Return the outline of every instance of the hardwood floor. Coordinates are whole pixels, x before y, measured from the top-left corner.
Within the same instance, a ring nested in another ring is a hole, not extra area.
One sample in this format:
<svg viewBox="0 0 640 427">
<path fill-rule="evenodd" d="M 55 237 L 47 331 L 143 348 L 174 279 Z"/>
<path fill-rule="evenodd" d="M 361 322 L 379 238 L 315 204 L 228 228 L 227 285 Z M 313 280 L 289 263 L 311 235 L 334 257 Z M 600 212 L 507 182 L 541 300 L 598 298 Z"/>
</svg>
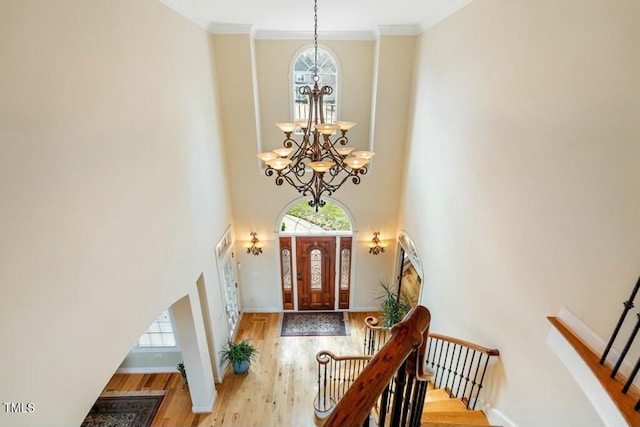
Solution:
<svg viewBox="0 0 640 427">
<path fill-rule="evenodd" d="M 279 313 L 244 313 L 239 326 L 238 340 L 248 338 L 259 351 L 256 362 L 252 364 L 248 376 L 235 376 L 228 371 L 221 384 L 216 385 L 218 395 L 212 414 L 192 414 L 190 397 L 187 389 L 183 388 L 180 374 L 115 374 L 105 388 L 105 392 L 139 391 L 146 390 L 166 390 L 167 394 L 151 426 L 279 426 L 316 427 L 312 403 L 316 392 L 317 382 L 317 364 L 314 357 L 321 350 L 329 350 L 339 355 L 363 354 L 364 318 L 372 313 L 348 313 L 350 332 L 349 336 L 315 337 L 279 337 Z"/>
</svg>

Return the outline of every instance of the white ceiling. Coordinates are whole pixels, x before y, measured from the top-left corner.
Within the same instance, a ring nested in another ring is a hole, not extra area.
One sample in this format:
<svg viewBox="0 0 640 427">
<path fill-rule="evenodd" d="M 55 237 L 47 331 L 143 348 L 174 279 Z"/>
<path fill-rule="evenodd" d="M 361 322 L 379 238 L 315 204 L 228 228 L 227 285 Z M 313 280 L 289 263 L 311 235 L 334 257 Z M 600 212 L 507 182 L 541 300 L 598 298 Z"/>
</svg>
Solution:
<svg viewBox="0 0 640 427">
<path fill-rule="evenodd" d="M 417 34 L 427 29 L 472 0 L 318 0 L 318 27 L 320 36 L 325 32 L 363 32 L 389 34 Z M 159 0 L 163 3 L 210 32 L 215 33 L 238 32 L 242 33 L 251 32 L 255 34 L 268 33 L 312 32 L 314 7 L 313 0 Z"/>
</svg>

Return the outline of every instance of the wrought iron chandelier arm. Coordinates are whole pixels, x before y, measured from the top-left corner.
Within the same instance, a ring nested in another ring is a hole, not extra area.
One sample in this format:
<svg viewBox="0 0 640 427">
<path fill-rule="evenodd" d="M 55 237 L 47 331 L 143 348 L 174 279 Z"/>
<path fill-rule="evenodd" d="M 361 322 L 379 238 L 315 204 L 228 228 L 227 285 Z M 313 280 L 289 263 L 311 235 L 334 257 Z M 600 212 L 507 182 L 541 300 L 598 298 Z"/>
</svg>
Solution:
<svg viewBox="0 0 640 427">
<path fill-rule="evenodd" d="M 306 120 L 299 120 L 294 123 L 277 123 L 278 127 L 285 132 L 284 149 L 273 150 L 282 158 L 274 158 L 272 154 L 262 152 L 259 156 L 268 164 L 264 174 L 271 177 L 275 175 L 276 185 L 282 185 L 285 181 L 304 196 L 311 195 L 310 206 L 317 209 L 325 205 L 325 201 L 321 198 L 323 194 L 329 195 L 338 190 L 349 178 L 355 184 L 360 184 L 361 176 L 367 173 L 366 164 L 375 153 L 368 151 L 352 152 L 353 147 L 343 147 L 349 142 L 346 133 L 357 123 L 346 121 L 337 121 L 325 124 L 324 98 L 333 94 L 333 89 L 330 85 L 319 86 L 320 80 L 318 63 L 317 0 L 314 0 L 314 48 L 313 85 L 303 85 L 297 90 L 301 96 L 308 98 L 308 108 Z M 291 136 L 299 125 L 303 130 L 302 141 L 298 142 Z"/>
</svg>

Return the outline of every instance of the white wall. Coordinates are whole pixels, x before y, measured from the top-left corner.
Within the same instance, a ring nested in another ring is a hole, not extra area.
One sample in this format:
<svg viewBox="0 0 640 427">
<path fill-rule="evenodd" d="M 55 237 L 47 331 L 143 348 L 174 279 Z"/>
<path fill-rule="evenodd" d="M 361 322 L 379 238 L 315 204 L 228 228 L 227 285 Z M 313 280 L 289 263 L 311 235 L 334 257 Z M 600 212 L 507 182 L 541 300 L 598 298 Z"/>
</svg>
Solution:
<svg viewBox="0 0 640 427">
<path fill-rule="evenodd" d="M 311 40 L 252 40 L 250 34 L 240 35 L 215 35 L 216 69 L 220 91 L 221 113 L 228 164 L 231 202 L 234 215 L 235 235 L 238 240 L 248 240 L 250 231 L 255 231 L 265 245 L 261 256 L 247 255 L 238 245 L 236 250 L 243 307 L 244 311 L 270 311 L 282 309 L 277 252 L 277 222 L 284 208 L 299 197 L 297 191 L 287 184 L 277 187 L 273 177 L 266 177 L 255 154 L 282 146 L 283 136 L 273 123 L 290 120 L 289 68 L 296 53 L 302 48 L 310 45 Z M 379 292 L 379 280 L 391 280 L 393 273 L 395 245 L 391 242 L 388 253 L 377 256 L 369 255 L 367 245 L 376 230 L 384 237 L 393 241 L 395 236 L 403 172 L 404 150 L 416 37 L 384 37 L 380 40 L 322 40 L 338 57 L 342 69 L 340 104 L 340 118 L 360 122 L 349 134 L 350 144 L 362 149 L 372 148 L 377 154 L 370 170 L 359 185 L 347 183 L 332 196 L 350 211 L 355 220 L 354 251 L 355 274 L 352 309 L 371 309 L 378 305 L 374 298 Z M 373 113 L 381 124 L 371 127 Z"/>
<path fill-rule="evenodd" d="M 184 295 L 196 293 L 195 282 L 203 272 L 209 286 L 217 286 L 213 247 L 230 222 L 213 83 L 209 35 L 155 0 L 119 0 L 1 1 L 0 6 L 0 173 L 0 284 L 1 402 L 33 402 L 36 411 L 29 414 L 10 414 L 0 411 L 0 425 L 79 425 L 98 395 L 140 335 L 158 314 Z"/>
<path fill-rule="evenodd" d="M 419 47 L 414 111 L 401 227 L 411 234 L 423 259 L 425 275 L 422 303 L 432 310 L 432 330 L 501 349 L 501 361 L 496 367 L 496 384 L 489 385 L 487 398 L 520 426 L 596 426 L 603 425 L 573 380 L 544 342 L 549 326 L 545 318 L 566 305 L 602 336 L 608 336 L 638 274 L 640 223 L 640 122 L 638 118 L 640 99 L 638 42 L 640 38 L 640 3 L 633 1 L 578 0 L 524 2 L 474 1 L 421 36 Z"/>
</svg>

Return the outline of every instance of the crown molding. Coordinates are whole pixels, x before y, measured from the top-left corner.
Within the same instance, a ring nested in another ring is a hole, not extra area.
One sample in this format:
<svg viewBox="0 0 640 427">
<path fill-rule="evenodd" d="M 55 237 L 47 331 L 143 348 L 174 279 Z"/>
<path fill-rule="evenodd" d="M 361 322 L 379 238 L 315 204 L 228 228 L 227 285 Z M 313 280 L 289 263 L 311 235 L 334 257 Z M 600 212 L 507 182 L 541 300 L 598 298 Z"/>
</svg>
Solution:
<svg viewBox="0 0 640 427">
<path fill-rule="evenodd" d="M 313 40 L 313 32 L 309 31 L 286 31 L 264 30 L 255 30 L 253 33 L 253 38 L 265 40 Z M 319 31 L 318 36 L 319 40 L 352 40 L 361 41 L 376 40 L 376 33 L 373 31 Z"/>
<path fill-rule="evenodd" d="M 206 27 L 207 31 L 212 34 L 250 34 L 252 29 L 252 25 L 244 24 L 238 24 L 222 23 L 210 22 Z"/>
<path fill-rule="evenodd" d="M 382 25 L 378 27 L 379 34 L 383 36 L 387 35 L 408 36 L 416 36 L 422 32 L 420 25 L 417 24 L 413 25 Z"/>
</svg>

